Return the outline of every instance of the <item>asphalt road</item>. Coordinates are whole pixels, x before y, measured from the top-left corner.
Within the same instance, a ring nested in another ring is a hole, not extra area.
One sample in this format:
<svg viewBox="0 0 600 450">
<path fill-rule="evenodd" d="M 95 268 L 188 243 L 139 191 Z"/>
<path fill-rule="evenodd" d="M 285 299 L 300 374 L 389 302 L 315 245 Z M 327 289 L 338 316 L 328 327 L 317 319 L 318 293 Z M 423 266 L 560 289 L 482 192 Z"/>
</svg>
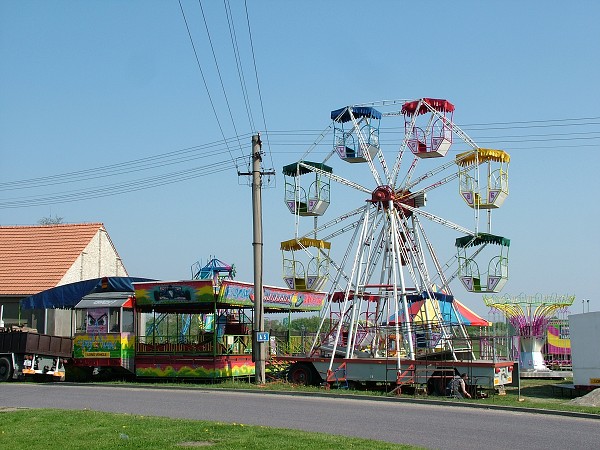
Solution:
<svg viewBox="0 0 600 450">
<path fill-rule="evenodd" d="M 272 394 L 267 392 L 230 391 L 177 388 L 173 389 L 119 386 L 19 383 L 0 383 L 0 407 L 21 407 L 75 409 L 89 409 L 101 411 L 251 424 L 361 437 L 398 443 L 404 443 L 439 449 L 591 449 L 600 447 L 600 420 L 487 409 L 410 403 L 394 400 L 377 400 Z"/>
</svg>

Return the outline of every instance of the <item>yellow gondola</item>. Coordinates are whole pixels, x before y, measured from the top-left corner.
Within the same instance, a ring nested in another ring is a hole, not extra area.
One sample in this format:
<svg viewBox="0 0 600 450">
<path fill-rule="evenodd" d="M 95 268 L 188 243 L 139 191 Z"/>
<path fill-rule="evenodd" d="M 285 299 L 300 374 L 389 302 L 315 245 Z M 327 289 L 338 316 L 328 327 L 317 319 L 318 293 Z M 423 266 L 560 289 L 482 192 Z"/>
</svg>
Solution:
<svg viewBox="0 0 600 450">
<path fill-rule="evenodd" d="M 281 248 L 283 255 L 283 278 L 287 287 L 300 291 L 315 291 L 320 290 L 328 279 L 330 242 L 322 240 L 309 238 L 297 238 L 281 242 Z M 310 252 L 313 250 L 314 254 Z"/>
<path fill-rule="evenodd" d="M 462 153 L 456 156 L 456 163 L 460 166 L 459 173 L 459 185 L 460 195 L 470 207 L 482 209 L 493 209 L 501 207 L 509 193 L 508 186 L 508 167 L 511 155 L 501 150 L 477 148 L 471 151 Z M 483 175 L 480 171 L 478 177 L 479 165 L 488 168 Z M 480 182 L 482 177 L 486 179 L 485 183 Z"/>
</svg>

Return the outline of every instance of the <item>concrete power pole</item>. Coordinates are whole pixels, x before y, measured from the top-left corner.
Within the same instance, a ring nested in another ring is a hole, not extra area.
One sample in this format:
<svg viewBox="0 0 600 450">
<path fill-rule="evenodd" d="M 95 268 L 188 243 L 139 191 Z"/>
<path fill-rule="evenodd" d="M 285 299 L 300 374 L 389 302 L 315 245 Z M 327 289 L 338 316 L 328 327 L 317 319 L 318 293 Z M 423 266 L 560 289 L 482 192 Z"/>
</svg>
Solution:
<svg viewBox="0 0 600 450">
<path fill-rule="evenodd" d="M 259 134 L 252 136 L 252 160 L 253 164 L 251 173 L 239 173 L 239 175 L 252 175 L 252 195 L 253 217 L 253 244 L 254 266 L 254 314 L 252 340 L 253 355 L 253 359 L 255 363 L 255 380 L 256 384 L 264 384 L 266 380 L 265 375 L 265 344 L 269 338 L 268 333 L 264 332 L 263 278 L 262 205 L 262 175 L 267 174 L 274 175 L 274 172 L 262 172 L 262 144 Z"/>
<path fill-rule="evenodd" d="M 266 380 L 265 375 L 265 344 L 257 338 L 264 330 L 263 282 L 262 284 L 263 275 L 262 271 L 263 267 L 262 216 L 262 198 L 261 194 L 262 184 L 262 179 L 261 164 L 262 160 L 260 135 L 252 135 L 252 194 L 253 216 L 253 244 L 254 266 L 254 316 L 253 349 L 255 364 L 255 380 L 256 384 L 264 384 Z"/>
</svg>

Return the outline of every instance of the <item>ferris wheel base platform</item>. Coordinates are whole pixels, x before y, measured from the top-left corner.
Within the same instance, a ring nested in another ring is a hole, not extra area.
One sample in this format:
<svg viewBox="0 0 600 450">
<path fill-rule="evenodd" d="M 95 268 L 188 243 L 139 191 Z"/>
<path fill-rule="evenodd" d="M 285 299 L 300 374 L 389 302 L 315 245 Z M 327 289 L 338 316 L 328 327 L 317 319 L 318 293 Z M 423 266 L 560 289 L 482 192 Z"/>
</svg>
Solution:
<svg viewBox="0 0 600 450">
<path fill-rule="evenodd" d="M 272 361 L 289 362 L 288 377 L 291 381 L 310 384 L 319 378 L 327 382 L 360 383 L 382 383 L 394 385 L 422 385 L 428 383 L 434 383 L 444 387 L 456 374 L 467 373 L 473 384 L 490 388 L 496 388 L 513 383 L 513 361 L 473 360 L 467 361 L 445 360 L 419 360 L 399 359 L 395 357 L 369 358 L 353 358 L 297 356 L 282 356 L 273 356 Z"/>
</svg>

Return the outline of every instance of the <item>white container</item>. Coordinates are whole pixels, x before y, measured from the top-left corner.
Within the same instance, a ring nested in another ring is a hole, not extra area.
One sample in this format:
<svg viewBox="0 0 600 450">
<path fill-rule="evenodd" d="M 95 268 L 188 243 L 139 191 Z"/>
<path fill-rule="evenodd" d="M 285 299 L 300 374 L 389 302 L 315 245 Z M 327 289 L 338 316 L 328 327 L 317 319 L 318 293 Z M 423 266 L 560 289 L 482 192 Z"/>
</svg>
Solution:
<svg viewBox="0 0 600 450">
<path fill-rule="evenodd" d="M 590 387 L 600 387 L 600 312 L 588 312 L 590 313 L 574 314 L 569 316 L 569 327 L 571 344 L 573 375 L 573 382 L 575 386 Z"/>
</svg>

